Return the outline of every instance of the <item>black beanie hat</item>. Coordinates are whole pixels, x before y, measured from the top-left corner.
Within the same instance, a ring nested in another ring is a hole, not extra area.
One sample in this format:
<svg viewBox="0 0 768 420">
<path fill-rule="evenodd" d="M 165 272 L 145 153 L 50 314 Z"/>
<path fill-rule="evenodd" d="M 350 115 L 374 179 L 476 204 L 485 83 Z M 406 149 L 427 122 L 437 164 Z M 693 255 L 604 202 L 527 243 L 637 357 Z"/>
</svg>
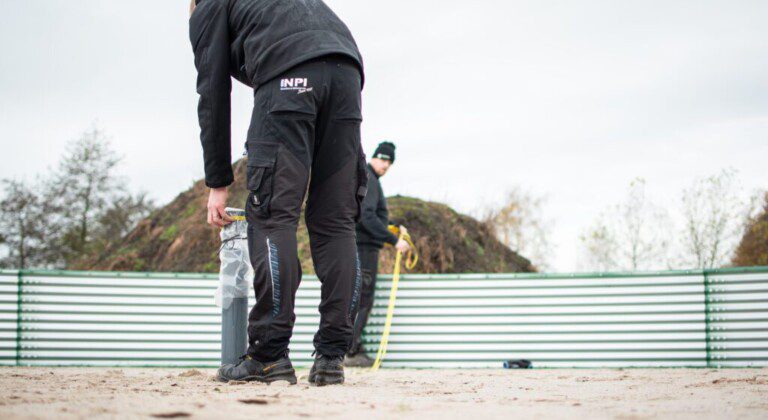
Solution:
<svg viewBox="0 0 768 420">
<path fill-rule="evenodd" d="M 394 163 L 395 159 L 395 148 L 396 148 L 394 144 L 390 142 L 384 141 L 379 144 L 376 149 L 373 155 L 374 158 L 377 158 L 390 161 L 390 162 Z"/>
</svg>

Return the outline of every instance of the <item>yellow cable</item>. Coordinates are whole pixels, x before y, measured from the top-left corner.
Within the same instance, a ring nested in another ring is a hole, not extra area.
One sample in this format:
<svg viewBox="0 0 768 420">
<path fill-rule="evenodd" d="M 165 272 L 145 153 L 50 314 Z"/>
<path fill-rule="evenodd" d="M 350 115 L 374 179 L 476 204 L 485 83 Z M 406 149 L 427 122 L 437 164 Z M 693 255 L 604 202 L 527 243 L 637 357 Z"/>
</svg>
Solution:
<svg viewBox="0 0 768 420">
<path fill-rule="evenodd" d="M 410 247 L 406 257 L 405 266 L 408 270 L 412 270 L 415 266 L 418 261 L 418 255 L 415 246 L 412 241 L 410 235 L 406 233 L 406 234 L 401 237 L 406 240 Z"/>
<path fill-rule="evenodd" d="M 384 329 L 375 361 L 372 367 L 372 371 L 378 370 L 385 355 L 389 337 L 396 300 L 397 291 L 400 274 L 400 267 L 402 259 L 402 252 L 398 250 L 396 254 L 395 266 L 393 272 L 392 282 L 385 324 Z M 405 265 L 409 270 L 414 268 L 418 260 L 418 255 L 412 242 L 409 234 L 401 232 L 399 238 L 407 241 L 411 247 L 407 254 Z"/>
<path fill-rule="evenodd" d="M 405 240 L 410 246 L 410 250 L 408 252 L 406 256 L 406 260 L 405 265 L 408 270 L 413 269 L 418 261 L 418 255 L 414 244 L 409 234 L 406 229 L 402 229 L 403 233 L 401 235 L 401 227 L 394 225 L 389 225 L 388 230 L 401 239 Z"/>
</svg>

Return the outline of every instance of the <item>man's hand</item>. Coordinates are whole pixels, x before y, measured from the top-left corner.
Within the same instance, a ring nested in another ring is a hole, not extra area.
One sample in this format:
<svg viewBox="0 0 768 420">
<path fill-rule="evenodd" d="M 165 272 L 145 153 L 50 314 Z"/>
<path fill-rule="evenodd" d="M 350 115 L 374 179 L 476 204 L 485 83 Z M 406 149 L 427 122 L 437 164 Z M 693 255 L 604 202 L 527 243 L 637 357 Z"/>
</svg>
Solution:
<svg viewBox="0 0 768 420">
<path fill-rule="evenodd" d="M 228 198 L 228 192 L 226 187 L 222 187 L 220 188 L 212 188 L 210 191 L 207 207 L 208 211 L 207 220 L 208 224 L 219 227 L 223 227 L 231 223 L 234 220 L 228 216 L 225 211 L 227 198 Z"/>
<path fill-rule="evenodd" d="M 410 250 L 410 246 L 407 241 L 403 239 L 399 239 L 395 246 L 396 249 L 404 254 Z"/>
</svg>

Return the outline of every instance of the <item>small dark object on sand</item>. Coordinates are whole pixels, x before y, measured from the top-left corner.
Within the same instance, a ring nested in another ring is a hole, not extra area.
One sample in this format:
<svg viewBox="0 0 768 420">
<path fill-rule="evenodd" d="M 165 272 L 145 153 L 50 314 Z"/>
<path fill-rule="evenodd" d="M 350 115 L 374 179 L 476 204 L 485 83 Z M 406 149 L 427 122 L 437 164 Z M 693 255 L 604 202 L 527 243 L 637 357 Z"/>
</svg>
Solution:
<svg viewBox="0 0 768 420">
<path fill-rule="evenodd" d="M 533 367 L 531 361 L 524 359 L 518 359 L 516 360 L 508 360 L 503 363 L 503 367 L 507 369 L 525 369 Z"/>
</svg>

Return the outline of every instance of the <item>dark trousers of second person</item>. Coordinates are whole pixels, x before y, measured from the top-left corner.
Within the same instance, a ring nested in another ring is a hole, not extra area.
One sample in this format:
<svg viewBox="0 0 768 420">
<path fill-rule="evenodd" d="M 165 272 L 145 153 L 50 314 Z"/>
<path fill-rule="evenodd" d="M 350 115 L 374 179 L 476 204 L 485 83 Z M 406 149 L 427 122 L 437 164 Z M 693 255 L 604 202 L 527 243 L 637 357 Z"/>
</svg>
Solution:
<svg viewBox="0 0 768 420">
<path fill-rule="evenodd" d="M 256 302 L 248 317 L 248 355 L 261 362 L 275 361 L 287 354 L 295 320 L 294 304 L 302 273 L 297 251 L 297 227 L 305 194 L 308 190 L 305 215 L 314 267 L 321 284 L 320 327 L 314 338 L 314 349 L 324 356 L 343 356 L 349 349 L 353 336 L 353 316 L 360 297 L 361 274 L 355 240 L 355 224 L 367 183 L 365 161 L 360 142 L 361 102 L 361 75 L 354 61 L 343 56 L 325 56 L 299 65 L 259 87 L 254 94 L 254 109 L 247 141 L 247 187 L 250 192 L 246 208 L 251 263 L 255 271 L 254 285 Z"/>
<path fill-rule="evenodd" d="M 364 350 L 362 342 L 362 336 L 363 330 L 367 322 L 374 303 L 375 288 L 378 269 L 378 264 L 380 248 L 363 245 L 358 245 L 358 253 L 361 266 L 362 278 L 362 285 L 359 308 L 354 323 L 354 336 L 352 344 L 348 354 L 355 355 Z"/>
</svg>

